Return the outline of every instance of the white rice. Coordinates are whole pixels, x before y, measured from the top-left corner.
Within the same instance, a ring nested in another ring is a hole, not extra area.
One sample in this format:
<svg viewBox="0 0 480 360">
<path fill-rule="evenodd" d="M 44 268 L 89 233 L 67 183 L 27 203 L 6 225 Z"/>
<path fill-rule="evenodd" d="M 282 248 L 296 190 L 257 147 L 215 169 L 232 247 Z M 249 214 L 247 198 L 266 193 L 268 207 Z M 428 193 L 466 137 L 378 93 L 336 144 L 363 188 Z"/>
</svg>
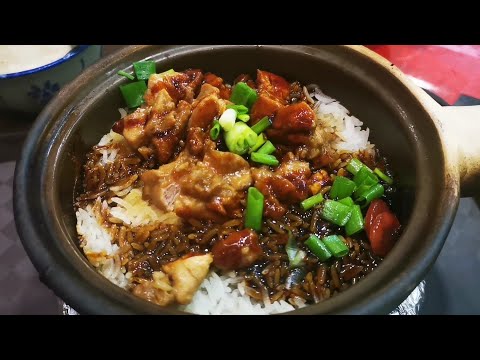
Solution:
<svg viewBox="0 0 480 360">
<path fill-rule="evenodd" d="M 85 209 L 80 208 L 76 213 L 77 221 L 76 229 L 81 238 L 81 246 L 85 254 L 91 263 L 96 267 L 99 272 L 112 282 L 121 287 L 124 288 L 129 284 L 124 274 L 124 269 L 122 270 L 116 255 L 119 249 L 118 245 L 112 243 L 113 241 L 112 237 L 108 230 L 102 226 L 98 219 L 96 211 L 92 205 L 88 205 Z M 106 206 L 106 201 L 100 206 L 100 198 L 98 198 L 95 207 Z"/>
<path fill-rule="evenodd" d="M 362 130 L 363 123 L 357 117 L 349 115 L 349 110 L 344 107 L 340 102 L 322 92 L 319 88 L 315 88 L 308 96 L 314 101 L 314 109 L 318 118 L 323 126 L 334 128 L 335 132 L 339 139 L 330 146 L 340 151 L 345 151 L 354 152 L 372 148 L 373 146 L 369 141 L 369 129 Z"/>
<path fill-rule="evenodd" d="M 282 313 L 295 310 L 295 307 L 283 300 L 271 303 L 267 295 L 263 301 L 256 301 L 249 297 L 245 292 L 245 284 L 244 279 L 235 275 L 235 272 L 229 272 L 228 274 L 220 276 L 213 271 L 211 271 L 208 276 L 202 283 L 199 289 L 194 296 L 191 303 L 181 309 L 187 312 L 203 315 L 235 315 L 239 314 L 250 315 L 262 315 Z M 296 307 L 301 307 L 306 306 L 304 302 L 298 302 Z"/>
<path fill-rule="evenodd" d="M 123 136 L 114 132 L 111 129 L 110 132 L 102 137 L 97 146 L 102 147 L 99 151 L 102 155 L 99 162 L 103 166 L 109 163 L 113 163 L 118 153 L 118 148 L 111 146 L 124 140 Z"/>
</svg>

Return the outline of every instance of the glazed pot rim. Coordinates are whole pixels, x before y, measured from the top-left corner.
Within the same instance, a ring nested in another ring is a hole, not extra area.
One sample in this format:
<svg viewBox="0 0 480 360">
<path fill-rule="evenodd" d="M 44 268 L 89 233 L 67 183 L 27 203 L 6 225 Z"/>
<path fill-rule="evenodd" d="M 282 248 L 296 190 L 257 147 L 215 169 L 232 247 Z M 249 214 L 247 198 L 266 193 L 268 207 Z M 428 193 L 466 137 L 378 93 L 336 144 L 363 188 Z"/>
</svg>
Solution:
<svg viewBox="0 0 480 360">
<path fill-rule="evenodd" d="M 52 143 L 59 145 L 63 142 L 54 136 L 68 115 L 77 111 L 76 106 L 71 107 L 70 101 L 75 94 L 89 85 L 78 81 L 63 89 L 61 94 L 44 109 L 37 119 L 24 145 L 20 162 L 17 165 L 15 177 L 15 199 L 14 206 L 17 228 L 26 249 L 35 266 L 48 285 L 70 305 L 81 312 L 94 313 L 101 311 L 116 313 L 134 313 L 133 307 L 129 310 L 125 304 L 142 302 L 142 310 L 146 313 L 178 313 L 178 311 L 162 308 L 139 299 L 131 299 L 132 295 L 105 280 L 105 291 L 109 291 L 123 300 L 101 298 L 98 294 L 99 289 L 92 286 L 83 280 L 81 274 L 76 273 L 63 257 L 60 262 L 55 249 L 48 249 L 42 239 L 49 236 L 62 237 L 54 220 L 48 218 L 48 204 L 45 199 L 39 200 L 38 208 L 47 214 L 43 214 L 41 225 L 34 223 L 39 213 L 33 213 L 29 206 L 29 180 L 26 176 L 34 165 L 35 155 L 39 149 L 41 135 L 51 137 L 47 147 L 42 151 L 48 151 L 51 158 Z M 439 224 L 431 241 L 430 246 L 409 263 L 410 269 L 396 276 L 395 280 L 384 285 L 376 298 L 369 297 L 360 299 L 341 313 L 363 314 L 384 312 L 392 304 L 401 302 L 418 283 L 418 278 L 423 276 L 436 259 L 452 223 L 458 202 L 458 182 L 454 178 L 449 187 L 438 196 L 447 205 L 438 210 Z M 140 46 L 133 46 L 113 54 L 87 69 L 82 79 L 87 79 L 103 72 L 109 74 L 123 65 L 124 59 L 146 47 Z M 310 313 L 309 307 L 322 305 L 328 314 L 328 301 L 315 305 L 292 312 L 298 314 Z M 340 301 L 345 293 L 360 293 L 361 283 L 336 297 Z M 193 51 L 199 47 L 184 46 L 172 51 L 179 53 Z M 388 262 L 388 256 L 382 264 L 386 270 L 394 265 L 393 261 Z M 380 268 L 368 276 L 372 278 L 380 276 Z M 309 49 L 301 46 L 292 48 L 291 51 L 299 51 Z M 445 177 L 451 176 L 446 165 Z M 403 83 L 407 90 L 413 94 L 413 90 Z"/>
<path fill-rule="evenodd" d="M 78 45 L 71 49 L 68 53 L 62 57 L 54 61 L 44 65 L 31 69 L 18 72 L 4 74 L 0 74 L 0 80 L 5 79 L 12 79 L 16 78 L 23 77 L 45 71 L 56 67 L 75 57 L 87 49 L 91 45 Z"/>
</svg>

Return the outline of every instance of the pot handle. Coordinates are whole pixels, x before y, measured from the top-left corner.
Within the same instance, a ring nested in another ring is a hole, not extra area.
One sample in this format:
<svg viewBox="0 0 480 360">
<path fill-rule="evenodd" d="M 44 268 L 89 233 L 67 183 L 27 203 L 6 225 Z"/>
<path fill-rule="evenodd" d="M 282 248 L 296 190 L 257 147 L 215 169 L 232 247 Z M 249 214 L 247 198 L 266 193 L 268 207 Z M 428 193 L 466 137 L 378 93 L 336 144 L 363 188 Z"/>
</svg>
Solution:
<svg viewBox="0 0 480 360">
<path fill-rule="evenodd" d="M 476 106 L 438 106 L 435 110 L 441 126 L 447 148 L 446 150 L 456 155 L 457 165 L 460 178 L 460 192 L 462 197 L 468 196 L 472 196 L 480 194 L 480 105 Z"/>
</svg>

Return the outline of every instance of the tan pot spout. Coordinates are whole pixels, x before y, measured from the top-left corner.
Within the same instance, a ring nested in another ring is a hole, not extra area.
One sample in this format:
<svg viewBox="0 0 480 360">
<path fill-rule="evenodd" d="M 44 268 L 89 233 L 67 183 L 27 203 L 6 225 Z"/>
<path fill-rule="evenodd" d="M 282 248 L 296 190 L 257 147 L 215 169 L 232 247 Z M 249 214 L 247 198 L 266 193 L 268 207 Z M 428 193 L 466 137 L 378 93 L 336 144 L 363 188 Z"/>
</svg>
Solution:
<svg viewBox="0 0 480 360">
<path fill-rule="evenodd" d="M 472 196 L 480 194 L 480 106 L 465 106 L 459 107 L 455 106 L 447 107 L 439 107 L 435 111 L 442 127 L 443 134 L 446 141 L 446 151 L 452 152 L 457 162 L 457 166 L 459 175 L 461 196 Z"/>
</svg>

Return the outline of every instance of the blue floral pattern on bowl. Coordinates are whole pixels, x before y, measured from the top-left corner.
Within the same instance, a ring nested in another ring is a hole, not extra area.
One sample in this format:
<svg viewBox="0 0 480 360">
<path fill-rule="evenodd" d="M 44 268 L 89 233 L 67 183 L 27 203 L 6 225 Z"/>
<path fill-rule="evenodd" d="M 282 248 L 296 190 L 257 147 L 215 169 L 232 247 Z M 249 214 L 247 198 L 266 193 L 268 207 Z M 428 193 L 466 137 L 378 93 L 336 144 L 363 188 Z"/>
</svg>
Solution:
<svg viewBox="0 0 480 360">
<path fill-rule="evenodd" d="M 27 95 L 33 99 L 41 105 L 47 104 L 51 99 L 60 89 L 60 85 L 57 83 L 51 83 L 49 79 L 44 83 L 42 88 L 36 85 L 32 85 Z"/>
</svg>

